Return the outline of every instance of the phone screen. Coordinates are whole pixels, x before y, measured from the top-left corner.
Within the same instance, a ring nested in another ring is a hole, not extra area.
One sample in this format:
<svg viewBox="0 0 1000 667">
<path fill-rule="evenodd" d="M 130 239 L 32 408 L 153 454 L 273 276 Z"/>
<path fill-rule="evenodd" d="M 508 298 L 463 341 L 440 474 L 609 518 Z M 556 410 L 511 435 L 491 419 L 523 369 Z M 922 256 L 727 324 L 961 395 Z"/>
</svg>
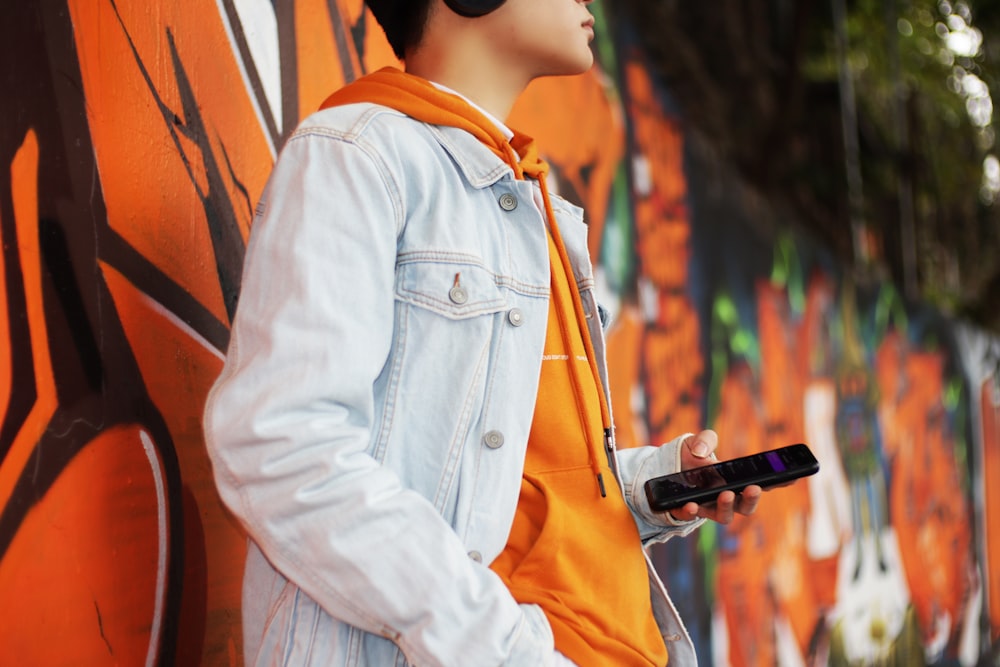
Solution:
<svg viewBox="0 0 1000 667">
<path fill-rule="evenodd" d="M 689 501 L 706 502 L 714 498 L 723 490 L 730 489 L 740 492 L 744 487 L 755 484 L 765 487 L 786 482 L 818 472 L 818 463 L 805 444 L 797 444 L 781 448 L 687 470 L 652 479 L 647 482 L 646 491 L 652 507 L 658 510 L 675 507 Z"/>
<path fill-rule="evenodd" d="M 717 488 L 723 488 L 735 482 L 769 476 L 786 471 L 790 467 L 782 458 L 779 451 L 770 451 L 747 457 L 734 459 L 703 467 L 691 469 L 678 473 L 674 480 L 685 487 L 706 489 Z"/>
</svg>

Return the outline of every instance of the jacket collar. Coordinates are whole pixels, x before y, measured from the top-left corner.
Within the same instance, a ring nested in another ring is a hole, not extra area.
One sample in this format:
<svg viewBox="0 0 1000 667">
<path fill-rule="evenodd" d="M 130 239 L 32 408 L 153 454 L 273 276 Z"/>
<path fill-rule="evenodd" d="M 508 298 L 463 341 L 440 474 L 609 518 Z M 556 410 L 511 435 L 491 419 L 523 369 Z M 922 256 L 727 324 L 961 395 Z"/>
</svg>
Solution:
<svg viewBox="0 0 1000 667">
<path fill-rule="evenodd" d="M 478 189 L 489 187 L 503 178 L 516 179 L 512 168 L 484 145 L 481 141 L 471 134 L 459 128 L 426 124 L 433 135 L 454 161 L 470 185 Z"/>
</svg>

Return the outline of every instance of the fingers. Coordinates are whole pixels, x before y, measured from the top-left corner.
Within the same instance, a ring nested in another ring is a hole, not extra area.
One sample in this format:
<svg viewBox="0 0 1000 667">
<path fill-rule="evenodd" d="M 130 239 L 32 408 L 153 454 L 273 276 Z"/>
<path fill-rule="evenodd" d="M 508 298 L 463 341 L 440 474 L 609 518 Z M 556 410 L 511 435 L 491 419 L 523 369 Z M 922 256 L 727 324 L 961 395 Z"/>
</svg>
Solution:
<svg viewBox="0 0 1000 667">
<path fill-rule="evenodd" d="M 729 491 L 721 492 L 714 502 L 701 505 L 692 502 L 669 513 L 677 520 L 685 521 L 700 517 L 712 520 L 725 525 L 731 523 L 737 514 L 747 516 L 755 513 L 763 492 L 759 486 L 754 485 L 746 488 L 739 494 Z M 708 429 L 687 437 L 684 441 L 681 451 L 681 466 L 684 470 L 705 466 L 719 461 L 715 453 L 719 443 L 718 434 L 713 430 Z"/>
<path fill-rule="evenodd" d="M 718 445 L 718 436 L 716 432 L 712 430 L 704 430 L 697 434 L 686 438 L 685 445 L 694 458 L 701 459 L 706 459 L 712 457 Z"/>
<path fill-rule="evenodd" d="M 694 502 L 690 502 L 679 508 L 668 511 L 669 513 L 676 521 L 690 521 L 704 515 L 702 513 L 705 506 L 701 506 Z"/>
<path fill-rule="evenodd" d="M 717 461 L 715 451 L 718 445 L 718 436 L 714 430 L 705 430 L 686 438 L 681 451 L 681 459 L 682 469 L 700 467 Z"/>
<path fill-rule="evenodd" d="M 740 514 L 748 516 L 755 512 L 763 493 L 762 487 L 753 485 L 745 488 L 737 498 L 737 504 L 735 511 Z"/>
<path fill-rule="evenodd" d="M 750 516 L 755 512 L 763 493 L 761 487 L 754 485 L 744 488 L 740 494 L 736 494 L 731 491 L 723 491 L 714 502 L 701 505 L 691 502 L 678 509 L 672 510 L 670 513 L 673 518 L 680 521 L 688 521 L 697 518 L 705 518 L 724 525 L 732 523 L 736 515 Z"/>
<path fill-rule="evenodd" d="M 735 516 L 735 510 L 737 495 L 731 491 L 723 491 L 718 497 L 714 504 L 714 508 L 708 510 L 702 515 L 719 523 L 725 525 L 731 524 Z"/>
</svg>

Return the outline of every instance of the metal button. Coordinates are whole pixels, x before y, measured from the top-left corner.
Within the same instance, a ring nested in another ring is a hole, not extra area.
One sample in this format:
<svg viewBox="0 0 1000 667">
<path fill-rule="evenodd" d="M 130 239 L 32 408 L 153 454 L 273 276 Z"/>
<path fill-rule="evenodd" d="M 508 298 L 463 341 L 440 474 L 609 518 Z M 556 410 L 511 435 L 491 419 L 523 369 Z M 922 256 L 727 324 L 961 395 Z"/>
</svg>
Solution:
<svg viewBox="0 0 1000 667">
<path fill-rule="evenodd" d="M 449 291 L 449 297 L 452 302 L 459 305 L 465 304 L 468 300 L 468 294 L 465 288 L 455 285 Z"/>
<path fill-rule="evenodd" d="M 506 211 L 512 211 L 518 206 L 518 201 L 516 197 L 508 192 L 499 197 L 498 202 L 501 208 Z"/>
<path fill-rule="evenodd" d="M 507 317 L 509 322 L 512 326 L 518 327 L 524 323 L 524 316 L 522 311 L 518 308 L 514 308 L 508 311 Z"/>
<path fill-rule="evenodd" d="M 492 429 L 483 436 L 483 441 L 486 446 L 492 449 L 499 449 L 504 443 L 504 438 L 502 433 Z"/>
<path fill-rule="evenodd" d="M 483 559 L 482 554 L 478 551 L 473 550 L 468 553 L 468 557 L 472 560 L 477 563 L 482 563 Z"/>
</svg>

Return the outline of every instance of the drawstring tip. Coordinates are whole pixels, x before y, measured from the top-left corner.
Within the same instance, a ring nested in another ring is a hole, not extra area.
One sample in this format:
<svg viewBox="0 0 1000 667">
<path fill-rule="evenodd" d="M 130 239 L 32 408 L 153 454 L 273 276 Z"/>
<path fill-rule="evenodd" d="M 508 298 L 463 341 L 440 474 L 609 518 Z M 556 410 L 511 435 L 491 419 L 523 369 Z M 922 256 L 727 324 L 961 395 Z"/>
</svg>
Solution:
<svg viewBox="0 0 1000 667">
<path fill-rule="evenodd" d="M 599 485 L 601 496 L 603 498 L 607 496 L 606 491 L 603 479 L 603 474 L 598 472 L 597 476 L 597 480 Z"/>
</svg>

